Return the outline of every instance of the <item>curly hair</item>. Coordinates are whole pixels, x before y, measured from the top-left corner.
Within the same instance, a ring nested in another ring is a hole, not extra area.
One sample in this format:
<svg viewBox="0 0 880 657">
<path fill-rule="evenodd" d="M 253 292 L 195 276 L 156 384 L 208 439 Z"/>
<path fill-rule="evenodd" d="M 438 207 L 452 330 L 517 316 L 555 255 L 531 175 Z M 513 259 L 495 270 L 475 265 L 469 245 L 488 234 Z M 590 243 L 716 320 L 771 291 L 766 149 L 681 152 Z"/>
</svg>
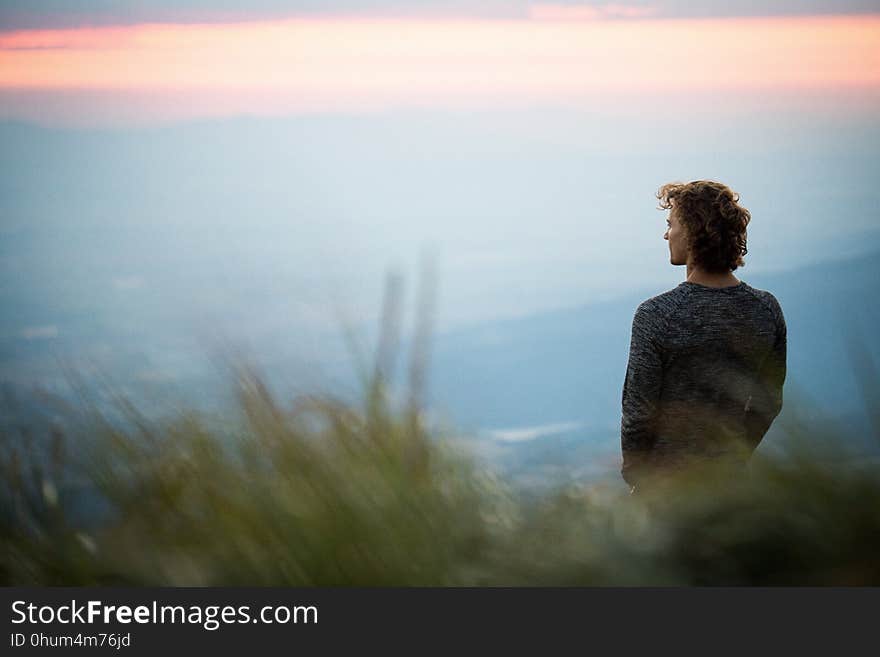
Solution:
<svg viewBox="0 0 880 657">
<path fill-rule="evenodd" d="M 745 265 L 743 258 L 747 253 L 747 226 L 750 220 L 750 212 L 738 204 L 739 195 L 720 182 L 699 180 L 688 183 L 669 183 L 662 186 L 656 195 L 660 202 L 659 209 L 676 208 L 676 214 L 686 230 L 687 241 L 694 264 L 708 272 L 721 273 L 734 270 Z"/>
</svg>

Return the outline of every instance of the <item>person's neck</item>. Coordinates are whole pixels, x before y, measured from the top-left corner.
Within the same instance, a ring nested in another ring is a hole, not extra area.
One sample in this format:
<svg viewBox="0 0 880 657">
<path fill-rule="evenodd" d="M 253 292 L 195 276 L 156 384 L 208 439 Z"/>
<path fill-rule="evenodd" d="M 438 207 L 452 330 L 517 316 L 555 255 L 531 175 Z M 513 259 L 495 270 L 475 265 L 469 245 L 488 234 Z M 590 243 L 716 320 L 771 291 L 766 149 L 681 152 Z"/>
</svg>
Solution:
<svg viewBox="0 0 880 657">
<path fill-rule="evenodd" d="M 730 270 L 723 273 L 711 273 L 704 270 L 689 262 L 687 265 L 687 272 L 686 281 L 711 287 L 725 287 L 738 285 L 740 282 L 733 274 Z"/>
</svg>

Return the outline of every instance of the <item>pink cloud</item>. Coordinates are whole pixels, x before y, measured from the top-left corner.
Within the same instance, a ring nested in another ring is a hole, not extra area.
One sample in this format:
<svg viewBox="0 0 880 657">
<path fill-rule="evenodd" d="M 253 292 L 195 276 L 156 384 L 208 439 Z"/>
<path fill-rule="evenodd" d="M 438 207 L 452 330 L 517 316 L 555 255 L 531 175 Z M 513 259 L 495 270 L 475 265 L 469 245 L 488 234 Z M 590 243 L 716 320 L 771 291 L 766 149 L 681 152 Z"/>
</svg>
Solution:
<svg viewBox="0 0 880 657">
<path fill-rule="evenodd" d="M 142 25 L 130 27 L 18 32 L 0 36 L 0 116 L 20 116 L 38 95 L 49 105 L 62 105 L 95 115 L 114 117 L 134 102 L 137 110 L 186 116 L 341 111 L 373 111 L 404 107 L 451 108 L 517 107 L 538 104 L 585 105 L 606 98 L 655 94 L 720 92 L 769 96 L 780 93 L 870 91 L 880 89 L 880 15 L 861 16 L 740 18 L 733 19 L 541 20 L 303 19 L 215 25 Z M 607 4 L 605 16 L 626 16 L 627 6 Z"/>
</svg>

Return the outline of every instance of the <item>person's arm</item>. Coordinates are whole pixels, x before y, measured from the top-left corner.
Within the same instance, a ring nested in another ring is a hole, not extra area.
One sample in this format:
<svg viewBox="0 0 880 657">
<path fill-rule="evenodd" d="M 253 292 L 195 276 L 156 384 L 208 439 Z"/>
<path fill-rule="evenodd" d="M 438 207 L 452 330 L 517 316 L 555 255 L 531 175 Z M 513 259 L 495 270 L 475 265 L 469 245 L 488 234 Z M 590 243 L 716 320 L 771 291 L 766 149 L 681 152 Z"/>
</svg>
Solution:
<svg viewBox="0 0 880 657">
<path fill-rule="evenodd" d="M 787 329 L 780 306 L 775 305 L 777 328 L 773 347 L 759 371 L 757 384 L 746 408 L 745 422 L 749 447 L 754 450 L 761 441 L 772 423 L 781 410 L 783 402 L 783 387 L 786 376 L 787 338 Z"/>
<path fill-rule="evenodd" d="M 622 478 L 634 487 L 650 467 L 650 457 L 655 440 L 656 422 L 662 385 L 662 361 L 660 344 L 656 337 L 660 327 L 659 319 L 642 304 L 638 309 L 633 320 L 628 364 L 624 384 L 622 398 L 621 444 L 623 457 Z"/>
</svg>

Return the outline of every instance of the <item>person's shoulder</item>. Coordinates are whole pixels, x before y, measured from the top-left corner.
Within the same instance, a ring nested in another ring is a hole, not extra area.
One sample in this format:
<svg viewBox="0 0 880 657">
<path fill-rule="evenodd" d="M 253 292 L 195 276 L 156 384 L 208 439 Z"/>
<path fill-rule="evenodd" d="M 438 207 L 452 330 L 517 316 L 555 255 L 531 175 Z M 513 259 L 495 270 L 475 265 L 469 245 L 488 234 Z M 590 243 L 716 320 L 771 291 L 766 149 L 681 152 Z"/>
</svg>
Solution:
<svg viewBox="0 0 880 657">
<path fill-rule="evenodd" d="M 780 322 L 784 322 L 784 317 L 781 305 L 775 295 L 769 291 L 752 287 L 743 282 L 744 288 L 762 303 L 764 307 L 768 310 L 776 321 Z"/>
<path fill-rule="evenodd" d="M 684 286 L 680 285 L 676 287 L 644 300 L 637 308 L 636 314 L 641 314 L 665 317 L 679 306 L 688 292 Z"/>
<path fill-rule="evenodd" d="M 687 293 L 685 286 L 678 286 L 642 301 L 636 309 L 633 322 L 640 325 L 651 325 L 660 330 L 666 326 L 670 317 L 682 303 Z"/>
</svg>

